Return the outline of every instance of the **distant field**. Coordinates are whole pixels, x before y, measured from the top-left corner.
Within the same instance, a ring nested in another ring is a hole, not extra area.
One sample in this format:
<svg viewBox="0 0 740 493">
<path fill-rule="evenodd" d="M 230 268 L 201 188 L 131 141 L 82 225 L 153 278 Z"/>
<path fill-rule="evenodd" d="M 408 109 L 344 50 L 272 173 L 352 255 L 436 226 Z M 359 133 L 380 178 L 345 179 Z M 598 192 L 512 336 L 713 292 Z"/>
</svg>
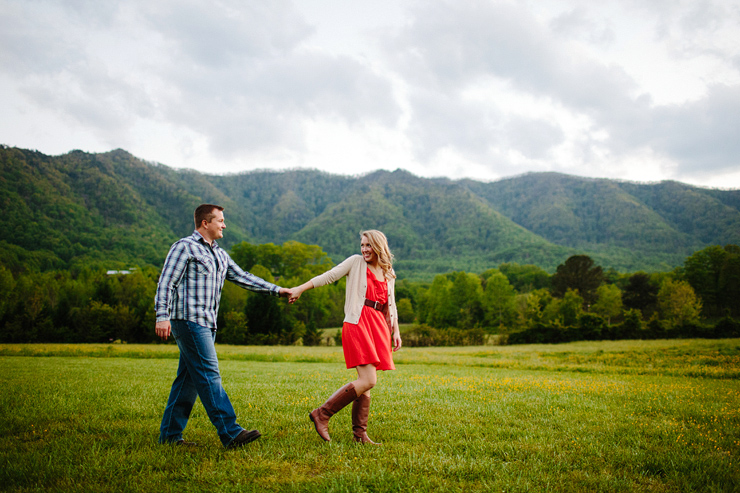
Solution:
<svg viewBox="0 0 740 493">
<path fill-rule="evenodd" d="M 254 347 L 218 346 L 224 383 L 243 426 L 262 430 L 263 438 L 240 451 L 223 451 L 201 405 L 197 405 L 185 436 L 202 444 L 193 450 L 156 445 L 159 423 L 177 363 L 175 345 L 0 345 L 0 436 L 0 489 L 10 491 L 461 491 L 739 491 L 740 480 L 740 340 L 700 340 L 586 342 L 558 345 L 404 348 L 396 356 L 398 371 L 382 373 L 376 386 L 368 433 L 383 447 L 360 446 L 351 441 L 350 413 L 345 409 L 330 422 L 333 443 L 320 441 L 306 415 L 337 387 L 353 378 L 353 371 L 344 369 L 340 347 Z"/>
</svg>

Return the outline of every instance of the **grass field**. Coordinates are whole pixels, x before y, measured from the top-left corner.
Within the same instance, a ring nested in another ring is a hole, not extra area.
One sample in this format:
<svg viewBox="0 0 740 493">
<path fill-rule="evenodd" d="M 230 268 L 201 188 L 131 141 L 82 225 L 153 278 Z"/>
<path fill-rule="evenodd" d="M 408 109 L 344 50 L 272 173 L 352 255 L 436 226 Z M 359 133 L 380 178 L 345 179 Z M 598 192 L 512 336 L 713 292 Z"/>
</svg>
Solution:
<svg viewBox="0 0 740 493">
<path fill-rule="evenodd" d="M 243 426 L 260 430 L 264 437 L 241 450 L 224 451 L 201 405 L 197 404 L 185 436 L 202 444 L 197 449 L 156 445 L 159 422 L 177 364 L 175 345 L 0 345 L 0 462 L 0 491 L 340 491 L 739 491 L 740 479 L 740 340 L 697 340 L 592 342 L 550 345 L 443 348 L 406 348 L 396 355 L 398 371 L 381 373 L 373 398 L 368 434 L 383 447 L 360 446 L 352 441 L 349 409 L 340 412 L 330 423 L 333 442 L 324 444 L 315 433 L 306 415 L 338 387 L 353 378 L 353 371 L 344 368 L 340 347 L 218 347 L 224 384 Z"/>
</svg>

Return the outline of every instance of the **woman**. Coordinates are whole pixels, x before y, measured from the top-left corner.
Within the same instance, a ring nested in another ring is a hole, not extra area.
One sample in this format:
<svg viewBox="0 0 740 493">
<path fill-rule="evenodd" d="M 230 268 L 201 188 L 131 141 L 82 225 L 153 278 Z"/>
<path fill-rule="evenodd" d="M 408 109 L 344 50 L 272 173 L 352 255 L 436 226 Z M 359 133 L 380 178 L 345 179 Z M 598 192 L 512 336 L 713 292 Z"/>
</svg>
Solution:
<svg viewBox="0 0 740 493">
<path fill-rule="evenodd" d="M 326 441 L 331 441 L 328 431 L 328 419 L 351 402 L 354 440 L 361 443 L 375 444 L 366 433 L 371 398 L 369 392 L 377 382 L 376 370 L 395 370 L 391 352 L 391 339 L 394 352 L 401 348 L 401 342 L 394 293 L 395 274 L 392 267 L 393 256 L 389 249 L 387 239 L 381 231 L 368 230 L 361 232 L 361 255 L 353 255 L 332 269 L 293 289 L 289 302 L 294 303 L 305 290 L 326 285 L 347 276 L 345 303 L 345 316 L 342 331 L 342 345 L 347 368 L 356 368 L 357 379 L 341 387 L 321 406 L 308 414 L 319 436 Z"/>
</svg>

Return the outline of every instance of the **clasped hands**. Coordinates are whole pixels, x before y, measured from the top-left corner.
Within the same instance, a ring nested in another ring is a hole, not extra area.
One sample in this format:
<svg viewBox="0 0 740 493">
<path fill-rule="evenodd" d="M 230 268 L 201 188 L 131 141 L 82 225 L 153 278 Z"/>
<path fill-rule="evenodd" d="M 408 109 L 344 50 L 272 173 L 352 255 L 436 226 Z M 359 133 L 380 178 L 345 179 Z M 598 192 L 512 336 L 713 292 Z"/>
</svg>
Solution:
<svg viewBox="0 0 740 493">
<path fill-rule="evenodd" d="M 290 304 L 292 304 L 302 295 L 302 291 L 298 286 L 293 288 L 281 288 L 279 293 L 280 297 L 287 297 Z"/>
<path fill-rule="evenodd" d="M 293 287 L 295 288 L 286 289 L 284 288 L 286 292 L 285 296 L 288 297 L 288 301 L 291 305 L 292 304 L 299 299 L 303 291 L 298 287 Z M 282 291 L 281 292 L 281 296 L 283 296 Z"/>
</svg>

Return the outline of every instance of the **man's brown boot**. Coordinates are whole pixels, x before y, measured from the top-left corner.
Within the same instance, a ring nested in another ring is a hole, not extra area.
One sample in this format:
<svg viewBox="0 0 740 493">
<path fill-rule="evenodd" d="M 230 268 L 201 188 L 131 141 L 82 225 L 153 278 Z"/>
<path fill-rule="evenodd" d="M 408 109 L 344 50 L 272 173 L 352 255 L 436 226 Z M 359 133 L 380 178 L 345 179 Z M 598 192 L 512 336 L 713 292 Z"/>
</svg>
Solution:
<svg viewBox="0 0 740 493">
<path fill-rule="evenodd" d="M 371 399 L 370 395 L 363 393 L 353 402 L 352 413 L 352 419 L 354 440 L 357 442 L 375 445 L 382 445 L 379 443 L 373 442 L 366 433 L 369 414 L 369 410 Z"/>
<path fill-rule="evenodd" d="M 328 424 L 329 420 L 332 416 L 357 398 L 357 395 L 353 383 L 348 383 L 335 392 L 322 406 L 312 411 L 309 416 L 314 425 L 317 432 L 322 439 L 326 441 L 331 441 L 328 431 Z"/>
</svg>

